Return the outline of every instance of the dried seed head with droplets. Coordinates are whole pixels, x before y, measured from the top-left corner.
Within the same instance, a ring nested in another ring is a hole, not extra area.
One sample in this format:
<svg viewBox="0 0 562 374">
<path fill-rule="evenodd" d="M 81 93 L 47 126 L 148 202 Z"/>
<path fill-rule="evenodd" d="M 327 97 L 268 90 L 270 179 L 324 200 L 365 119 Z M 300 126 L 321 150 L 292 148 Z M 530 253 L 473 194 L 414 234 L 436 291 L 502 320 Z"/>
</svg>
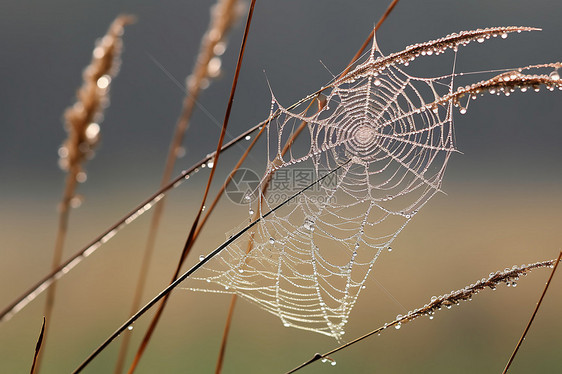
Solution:
<svg viewBox="0 0 562 374">
<path fill-rule="evenodd" d="M 103 111 L 109 104 L 108 94 L 112 78 L 118 73 L 122 46 L 121 37 L 125 26 L 134 22 L 134 17 L 124 15 L 115 19 L 109 28 L 107 34 L 96 43 L 91 62 L 85 69 L 83 73 L 83 84 L 77 93 L 77 102 L 64 112 L 65 126 L 68 136 L 59 150 L 59 166 L 64 170 L 74 175 L 78 182 L 85 180 L 85 174 L 82 168 L 82 163 L 93 156 L 93 151 L 99 140 L 100 125 L 103 115 Z"/>
</svg>

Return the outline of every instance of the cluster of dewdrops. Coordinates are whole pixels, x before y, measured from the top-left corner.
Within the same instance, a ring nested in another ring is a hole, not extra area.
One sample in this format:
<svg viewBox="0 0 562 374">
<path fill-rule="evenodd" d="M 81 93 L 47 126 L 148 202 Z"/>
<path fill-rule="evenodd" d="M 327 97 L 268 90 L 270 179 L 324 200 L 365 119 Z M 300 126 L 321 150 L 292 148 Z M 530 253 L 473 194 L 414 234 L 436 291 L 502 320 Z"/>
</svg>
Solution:
<svg viewBox="0 0 562 374">
<path fill-rule="evenodd" d="M 562 82 L 559 71 L 559 64 L 554 64 L 556 68 L 547 75 L 527 75 L 522 73 L 525 68 L 520 69 L 502 74 L 489 80 L 473 84 L 460 89 L 453 95 L 449 95 L 442 98 L 441 102 L 452 100 L 454 106 L 458 109 L 461 114 L 466 114 L 470 100 L 474 100 L 479 96 L 483 96 L 486 91 L 492 95 L 502 95 L 509 96 L 518 89 L 523 93 L 529 91 L 540 92 L 541 86 L 545 86 L 547 90 L 552 92 L 557 88 L 562 91 Z M 421 112 L 429 109 L 436 113 L 439 111 L 439 103 L 433 103 L 422 107 L 416 111 Z M 460 100 L 464 95 L 468 97 L 465 105 L 461 105 Z"/>
<path fill-rule="evenodd" d="M 214 79 L 220 76 L 222 64 L 221 56 L 225 53 L 227 45 L 226 36 L 226 30 L 234 23 L 241 13 L 241 9 L 234 9 L 234 12 L 227 12 L 227 10 L 215 5 L 211 10 L 213 21 L 216 25 L 207 32 L 205 36 L 206 42 L 212 45 L 212 55 L 208 57 L 208 62 L 206 57 L 203 53 L 197 58 L 207 65 L 205 67 L 205 74 L 202 76 L 189 75 L 186 80 L 187 87 L 191 92 L 197 85 L 200 89 L 204 90 L 208 88 L 210 84 L 210 79 Z M 223 22 L 219 22 L 222 18 Z"/>
<path fill-rule="evenodd" d="M 411 45 L 401 52 L 394 53 L 386 57 L 382 56 L 375 59 L 371 59 L 366 63 L 357 67 L 357 68 L 341 79 L 343 81 L 350 82 L 354 82 L 358 75 L 362 75 L 365 71 L 375 71 L 375 76 L 381 71 L 390 66 L 399 65 L 407 66 L 418 57 L 423 56 L 439 55 L 450 49 L 457 51 L 459 46 L 465 46 L 474 41 L 481 43 L 488 39 L 500 37 L 505 40 L 510 32 L 514 32 L 531 31 L 535 29 L 527 27 L 496 27 L 498 28 L 480 29 L 450 34 L 445 37 L 432 41 Z"/>
<path fill-rule="evenodd" d="M 553 263 L 543 263 L 523 265 L 519 267 L 515 264 L 511 269 L 507 268 L 501 271 L 490 273 L 488 278 L 483 278 L 479 281 L 459 290 L 453 291 L 444 295 L 431 297 L 430 302 L 418 309 L 409 312 L 405 315 L 397 315 L 395 321 L 385 324 L 378 332 L 378 336 L 383 331 L 392 326 L 396 329 L 401 329 L 402 325 L 419 317 L 424 316 L 428 316 L 430 320 L 433 320 L 436 312 L 444 308 L 451 309 L 453 305 L 459 305 L 461 301 L 472 301 L 472 296 L 487 288 L 495 291 L 499 284 L 505 283 L 509 287 L 516 287 L 520 276 L 525 276 L 532 268 L 548 266 L 553 267 Z"/>
<path fill-rule="evenodd" d="M 93 158 L 95 146 L 98 144 L 100 136 L 100 123 L 103 119 L 103 111 L 110 104 L 108 95 L 112 78 L 118 72 L 120 63 L 119 56 L 121 48 L 121 36 L 123 32 L 123 26 L 130 21 L 123 19 L 113 23 L 107 35 L 97 41 L 92 54 L 92 60 L 83 73 L 84 83 L 77 94 L 78 100 L 65 113 L 65 125 L 68 136 L 64 143 L 58 150 L 58 164 L 61 169 L 67 172 L 72 171 L 78 183 L 86 182 L 87 176 L 81 165 L 83 161 Z M 76 195 L 71 202 L 72 207 L 79 207 L 82 199 Z"/>
</svg>

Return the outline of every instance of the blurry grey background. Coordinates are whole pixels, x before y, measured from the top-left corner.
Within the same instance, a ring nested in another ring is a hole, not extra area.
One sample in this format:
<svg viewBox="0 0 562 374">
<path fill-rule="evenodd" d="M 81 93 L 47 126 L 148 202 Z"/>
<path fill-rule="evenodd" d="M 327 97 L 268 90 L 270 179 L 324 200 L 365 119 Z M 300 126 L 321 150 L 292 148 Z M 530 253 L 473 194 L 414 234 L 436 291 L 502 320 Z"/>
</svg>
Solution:
<svg viewBox="0 0 562 374">
<path fill-rule="evenodd" d="M 138 16 L 138 22 L 125 30 L 121 70 L 111 86 L 111 104 L 101 125 L 102 140 L 94 159 L 85 164 L 89 179 L 77 191 L 86 197 L 82 207 L 73 212 L 66 254 L 71 254 L 157 188 L 168 147 L 184 94 L 167 73 L 183 84 L 193 66 L 201 38 L 208 25 L 210 1 L 3 1 L 0 6 L 0 301 L 5 305 L 48 271 L 56 226 L 56 206 L 62 193 L 64 175 L 57 165 L 57 150 L 65 137 L 61 113 L 74 102 L 83 68 L 89 63 L 95 40 L 103 35 L 116 15 L 124 12 Z M 560 92 L 549 93 L 543 88 L 540 93 L 516 93 L 508 98 L 488 95 L 471 103 L 467 115 L 455 115 L 457 146 L 464 154 L 453 155 L 443 183 L 447 194 L 436 197 L 403 233 L 396 246 L 404 249 L 387 257 L 389 272 L 393 261 L 406 268 L 404 278 L 388 280 L 384 285 L 395 284 L 397 299 L 401 282 L 418 282 L 415 271 L 427 260 L 423 274 L 436 277 L 422 290 L 411 290 L 417 297 L 406 303 L 413 308 L 433 294 L 466 284 L 507 265 L 553 257 L 560 244 L 559 216 L 562 200 Z M 229 127 L 229 136 L 234 136 L 267 117 L 271 103 L 267 79 L 279 101 L 287 106 L 329 81 L 332 74 L 340 73 L 388 5 L 386 1 L 346 1 L 258 0 Z M 456 71 L 475 71 L 514 67 L 562 60 L 562 2 L 555 0 L 523 1 L 414 1 L 402 0 L 376 36 L 383 53 L 397 52 L 410 44 L 437 38 L 453 32 L 491 26 L 520 25 L 541 27 L 543 32 L 523 33 L 459 49 Z M 66 348 L 80 337 L 87 336 L 89 340 L 73 346 L 67 360 L 46 360 L 46 372 L 67 372 L 126 317 L 148 219 L 102 250 L 65 279 L 59 313 L 68 313 L 58 323 L 74 332 L 52 338 Z M 163 268 L 147 293 L 152 295 L 167 281 L 199 197 L 203 176 L 180 188 L 172 200 L 156 263 Z M 0 371 L 17 372 L 29 366 L 44 299 L 40 300 L 0 329 Z M 269 360 L 278 373 L 323 348 L 335 343 L 312 334 L 278 329 L 271 336 L 282 336 L 285 343 L 257 359 L 255 372 L 263 372 L 262 360 Z M 222 122 L 242 32 L 243 20 L 230 34 L 228 48 L 223 57 L 223 77 L 213 82 L 198 100 L 212 116 Z M 178 172 L 215 149 L 219 127 L 211 117 L 197 110 L 185 138 L 186 156 L 177 162 Z M 420 59 L 408 71 L 428 76 L 448 74 L 452 69 L 453 52 Z M 214 246 L 233 225 L 246 219 L 232 215 L 227 225 L 217 222 L 207 246 Z M 207 371 L 212 366 L 224 315 L 218 313 L 210 345 Z M 69 325 L 100 313 L 101 308 L 108 316 L 87 323 L 87 333 Z M 249 164 L 258 170 L 266 165 L 264 154 L 257 150 Z M 223 181 L 236 151 L 226 158 L 216 181 Z M 243 343 L 260 346 L 260 340 L 242 330 Z M 155 353 L 156 361 L 164 359 L 171 347 L 163 344 Z M 92 295 L 81 291 L 97 289 L 104 297 L 90 305 Z M 243 356 L 232 356 L 231 363 L 247 370 Z M 391 372 L 411 372 L 406 362 L 399 362 Z M 245 318 L 266 314 L 249 305 Z M 120 274 L 120 283 L 103 283 L 109 274 Z M 369 308 L 358 304 L 356 313 L 370 317 Z M 400 311 L 392 310 L 377 322 L 392 319 Z M 492 360 L 504 361 L 503 356 L 478 352 Z M 516 336 L 524 313 L 510 329 Z M 424 354 L 416 363 L 439 361 Z M 443 280 L 454 275 L 461 279 L 452 285 Z M 388 339 L 382 345 L 392 347 L 404 345 Z M 499 344 L 508 352 L 513 337 Z M 185 309 L 177 308 L 176 318 L 185 319 Z M 178 332 L 178 346 L 190 340 Z M 212 312 L 197 312 L 202 319 L 211 318 Z M 179 349 L 178 368 L 186 367 Z M 296 339 L 305 346 L 290 350 Z M 99 372 L 111 368 L 112 356 Z M 132 245 L 127 235 L 141 240 Z M 367 329 L 363 324 L 354 331 L 361 332 Z M 474 348 L 483 343 L 474 337 Z M 460 365 L 469 373 L 476 369 Z M 202 241 L 200 251 L 209 251 Z M 432 262 L 443 267 L 430 269 Z M 340 360 L 336 369 L 345 370 Z M 357 357 L 366 358 L 359 348 Z M 348 370 L 360 371 L 361 365 Z"/>
<path fill-rule="evenodd" d="M 88 64 L 95 39 L 103 35 L 114 16 L 123 12 L 138 15 L 138 23 L 126 29 L 122 68 L 111 90 L 111 105 L 102 124 L 103 141 L 94 160 L 87 165 L 92 182 L 102 186 L 127 184 L 132 180 L 156 186 L 184 92 L 153 62 L 160 64 L 182 84 L 192 68 L 202 34 L 208 25 L 210 1 L 168 1 L 164 3 L 141 1 L 90 2 L 58 1 L 3 1 L 0 15 L 1 79 L 0 92 L 1 106 L 0 169 L 3 195 L 58 190 L 62 184 L 62 174 L 58 171 L 56 150 L 65 136 L 61 119 L 63 110 L 73 102 L 76 89 L 80 86 L 82 69 Z M 332 78 L 320 60 L 335 74 L 342 70 L 388 4 L 383 1 L 265 1 L 258 3 L 229 131 L 233 136 L 268 115 L 270 97 L 264 70 L 278 99 L 287 106 Z M 457 71 L 485 70 L 560 60 L 561 3 L 553 0 L 531 3 L 524 1 L 402 1 L 377 36 L 381 49 L 386 53 L 397 51 L 410 44 L 443 36 L 451 32 L 488 26 L 523 25 L 542 27 L 544 31 L 511 36 L 505 41 L 493 40 L 488 43 L 460 48 Z M 459 163 L 516 182 L 539 179 L 560 180 L 560 175 L 554 167 L 562 158 L 562 148 L 557 146 L 562 130 L 558 122 L 557 95 L 541 93 L 481 100 L 472 106 L 468 116 L 456 119 L 458 145 L 467 157 L 455 157 L 447 179 L 459 178 Z M 242 30 L 240 24 L 231 36 L 227 52 L 223 59 L 224 76 L 202 95 L 200 102 L 217 119 L 222 120 Z M 184 141 L 188 153 L 181 166 L 189 165 L 214 148 L 219 128 L 199 110 Z M 453 56 L 449 55 L 419 59 L 422 74 L 444 74 L 450 71 Z M 440 71 L 430 69 L 434 62 L 439 62 Z"/>
</svg>

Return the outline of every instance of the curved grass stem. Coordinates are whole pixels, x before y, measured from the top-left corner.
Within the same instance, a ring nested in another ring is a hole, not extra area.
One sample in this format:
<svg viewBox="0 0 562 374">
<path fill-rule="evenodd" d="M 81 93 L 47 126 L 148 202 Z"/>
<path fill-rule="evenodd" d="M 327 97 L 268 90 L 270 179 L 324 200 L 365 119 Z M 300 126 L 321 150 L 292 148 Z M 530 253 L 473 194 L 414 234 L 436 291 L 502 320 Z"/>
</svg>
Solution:
<svg viewBox="0 0 562 374">
<path fill-rule="evenodd" d="M 183 248 L 182 252 L 172 279 L 172 283 L 179 276 L 181 268 L 191 248 L 195 232 L 199 223 L 215 172 L 218 165 L 219 158 L 231 112 L 240 72 L 246 45 L 255 5 L 256 0 L 252 0 L 248 13 L 245 29 L 239 53 L 235 72 L 220 135 L 214 157 L 213 162 L 214 167 L 211 170 L 199 209 Z M 169 299 L 169 292 L 164 297 L 138 349 L 133 361 L 128 371 L 129 374 L 132 374 L 137 366 L 148 344 Z"/>
<path fill-rule="evenodd" d="M 506 374 L 514 359 L 521 345 L 525 338 L 528 331 L 529 331 L 530 327 L 533 322 L 550 284 L 560 262 L 562 258 L 562 251 L 560 251 L 559 255 L 554 265 L 551 273 L 543 291 L 528 323 L 512 354 L 511 355 L 506 366 L 501 374 Z"/>
<path fill-rule="evenodd" d="M 379 334 L 391 327 L 397 327 L 423 316 L 429 316 L 431 319 L 435 312 L 439 310 L 443 307 L 449 308 L 454 305 L 459 305 L 461 301 L 468 301 L 476 294 L 485 289 L 495 289 L 499 284 L 504 283 L 508 284 L 517 280 L 521 275 L 525 275 L 529 272 L 535 269 L 556 266 L 560 261 L 562 254 L 555 260 L 549 260 L 512 268 L 490 274 L 490 276 L 459 290 L 437 297 L 433 297 L 430 302 L 419 308 L 397 319 L 365 334 L 347 343 L 337 347 L 323 354 L 317 353 L 311 358 L 285 374 L 291 374 L 319 360 L 333 360 L 330 356 L 335 353 L 347 348 L 363 340 L 376 334 Z M 552 278 L 553 271 L 549 280 Z"/>
<path fill-rule="evenodd" d="M 171 178 L 172 174 L 185 134 L 189 126 L 192 115 L 200 93 L 203 89 L 203 83 L 209 79 L 209 63 L 214 56 L 217 44 L 223 40 L 237 18 L 235 9 L 238 4 L 238 0 L 218 0 L 212 13 L 211 22 L 208 30 L 202 38 L 201 49 L 192 74 L 192 79 L 188 86 L 181 113 L 175 127 L 174 134 L 169 149 L 161 181 L 161 188 L 165 187 Z M 142 261 L 130 310 L 130 314 L 136 312 L 140 306 L 152 257 L 154 250 L 158 231 L 165 205 L 165 196 L 155 208 L 152 216 Z M 123 337 L 114 372 L 118 374 L 122 372 L 129 343 L 132 335 L 128 334 Z M 221 38 L 211 37 L 219 34 Z"/>
</svg>

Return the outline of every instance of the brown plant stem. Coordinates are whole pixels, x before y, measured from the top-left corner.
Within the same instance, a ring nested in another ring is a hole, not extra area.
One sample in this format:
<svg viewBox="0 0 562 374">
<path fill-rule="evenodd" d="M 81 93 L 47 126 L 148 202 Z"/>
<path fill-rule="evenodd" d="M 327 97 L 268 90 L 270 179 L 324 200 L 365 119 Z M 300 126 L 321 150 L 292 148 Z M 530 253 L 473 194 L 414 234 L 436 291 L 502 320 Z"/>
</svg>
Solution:
<svg viewBox="0 0 562 374">
<path fill-rule="evenodd" d="M 232 295 L 228 311 L 220 347 L 215 370 L 215 373 L 221 373 L 228 340 L 229 333 L 232 320 L 237 299 L 237 294 Z"/>
<path fill-rule="evenodd" d="M 238 0 L 218 0 L 213 10 L 210 24 L 208 30 L 202 39 L 201 49 L 196 61 L 191 81 L 187 85 L 187 93 L 182 106 L 182 110 L 175 127 L 175 131 L 170 145 L 161 181 L 160 188 L 164 188 L 171 178 L 176 161 L 184 138 L 185 133 L 189 126 L 192 114 L 203 86 L 203 82 L 209 79 L 209 62 L 216 55 L 214 51 L 217 45 L 225 36 L 234 22 L 236 17 L 235 9 L 238 4 Z M 152 216 L 147 239 L 129 315 L 131 315 L 139 309 L 146 284 L 147 276 L 150 266 L 160 222 L 165 206 L 165 196 L 155 208 Z M 118 374 L 122 372 L 130 340 L 132 334 L 126 334 L 122 340 L 114 372 Z"/>
<path fill-rule="evenodd" d="M 62 200 L 59 206 L 59 213 L 58 226 L 54 252 L 53 253 L 51 268 L 55 269 L 61 264 L 65 239 L 67 235 L 70 211 L 70 204 L 72 199 L 75 195 L 75 191 L 77 183 L 76 177 L 80 169 L 79 167 L 72 167 L 67 175 Z M 56 282 L 53 282 L 47 293 L 46 302 L 44 309 L 44 317 L 51 324 L 53 309 L 55 303 L 56 287 Z M 34 371 L 39 372 L 45 349 L 43 349 L 38 355 L 34 364 Z M 48 328 L 45 328 L 45 331 L 42 335 L 42 339 L 46 340 Z"/>
<path fill-rule="evenodd" d="M 364 51 L 371 42 L 373 40 L 375 32 L 379 29 L 390 14 L 399 1 L 400 0 L 393 0 L 389 5 L 382 16 L 377 22 L 374 28 L 369 35 L 362 45 L 348 64 L 345 70 L 340 74 L 338 78 L 340 78 L 349 72 L 353 65 L 361 56 Z"/>
<path fill-rule="evenodd" d="M 562 251 L 560 251 L 559 255 L 554 265 L 551 273 L 546 283 L 543 291 L 538 301 L 530 319 L 528 322 L 526 327 L 516 346 L 507 363 L 502 373 L 502 374 L 506 374 L 514 359 L 529 330 L 531 325 L 533 322 L 546 293 L 554 275 L 560 262 L 562 258 Z"/>
<path fill-rule="evenodd" d="M 44 316 L 43 319 L 41 330 L 36 344 L 34 356 L 31 369 L 29 374 L 34 374 L 36 371 L 36 367 L 37 361 L 43 341 L 46 323 L 46 319 Z"/>
<path fill-rule="evenodd" d="M 59 207 L 58 226 L 52 260 L 51 269 L 55 269 L 60 265 L 68 230 L 70 212 L 73 200 L 76 196 L 76 188 L 79 180 L 84 178 L 83 164 L 92 154 L 99 140 L 99 125 L 93 121 L 103 112 L 104 105 L 108 102 L 108 94 L 111 78 L 117 74 L 122 43 L 121 38 L 124 26 L 134 22 L 134 17 L 121 15 L 113 21 L 104 37 L 96 45 L 91 62 L 85 69 L 83 73 L 83 83 L 77 93 L 77 102 L 65 111 L 65 125 L 68 136 L 59 152 L 60 157 L 59 164 L 61 168 L 67 172 L 63 194 Z M 44 311 L 44 318 L 51 324 L 56 292 L 56 282 L 53 282 L 48 291 Z M 44 354 L 45 347 L 39 354 L 34 365 L 34 370 L 39 372 Z M 49 329 L 45 328 L 42 338 L 46 345 Z"/>
<path fill-rule="evenodd" d="M 183 249 L 171 283 L 175 281 L 179 275 L 183 264 L 190 250 L 192 241 L 200 218 L 203 211 L 218 162 L 226 131 L 233 103 L 243 58 L 256 0 L 252 0 L 248 13 L 246 24 L 240 49 L 234 77 L 219 139 L 213 162 L 214 167 L 212 167 L 199 209 L 190 231 Z M 133 373 L 139 362 L 157 325 L 169 298 L 169 292 L 163 299 L 145 335 L 130 367 L 128 371 L 129 374 Z"/>
<path fill-rule="evenodd" d="M 560 261 L 560 257 L 556 260 L 549 260 L 507 269 L 502 272 L 491 273 L 489 277 L 481 280 L 462 289 L 437 297 L 433 297 L 429 303 L 394 320 L 351 341 L 323 354 L 317 353 L 311 358 L 285 374 L 291 374 L 319 360 L 334 360 L 329 356 L 335 353 L 359 342 L 369 337 L 382 332 L 391 327 L 397 327 L 423 316 L 429 316 L 430 318 L 439 310 L 443 307 L 449 308 L 453 305 L 459 305 L 460 301 L 470 301 L 474 295 L 487 288 L 494 290 L 499 284 L 504 283 L 509 284 L 519 279 L 520 275 L 525 275 L 529 272 L 535 269 L 548 267 L 556 264 Z"/>
</svg>

